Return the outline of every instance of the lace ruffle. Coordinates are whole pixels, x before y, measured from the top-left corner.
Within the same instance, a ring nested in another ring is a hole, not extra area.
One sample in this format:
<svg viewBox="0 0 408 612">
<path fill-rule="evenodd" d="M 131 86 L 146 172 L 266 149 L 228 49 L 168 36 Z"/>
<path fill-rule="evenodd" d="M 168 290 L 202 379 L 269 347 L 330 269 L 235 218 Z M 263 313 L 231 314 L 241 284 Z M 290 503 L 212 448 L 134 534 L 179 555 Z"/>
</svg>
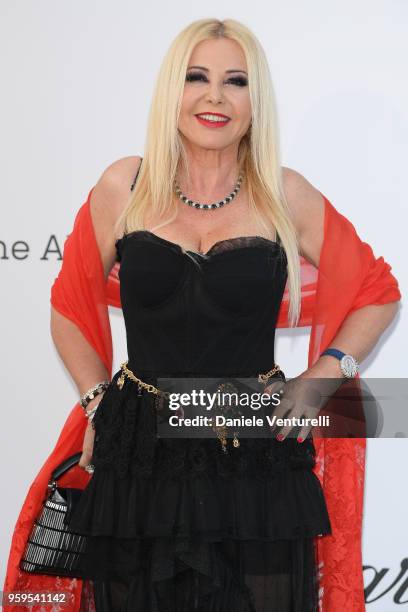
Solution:
<svg viewBox="0 0 408 612">
<path fill-rule="evenodd" d="M 315 449 L 311 437 L 300 445 L 293 437 L 279 443 L 275 438 L 240 439 L 241 445 L 224 454 L 217 439 L 173 439 L 157 438 L 154 395 L 144 391 L 139 396 L 132 381 L 120 391 L 116 385 L 117 373 L 99 405 L 94 421 L 96 432 L 93 460 L 95 471 L 71 518 L 70 527 L 81 533 L 128 538 L 185 537 L 200 537 L 214 542 L 226 538 L 271 540 L 312 536 L 330 532 L 330 523 L 320 482 L 313 470 L 315 463 Z"/>
<path fill-rule="evenodd" d="M 315 465 L 315 449 L 312 438 L 307 438 L 301 445 L 293 438 L 287 438 L 282 444 L 273 437 L 251 439 L 247 438 L 240 439 L 240 447 L 231 449 L 229 453 L 222 453 L 219 441 L 215 438 L 161 439 L 157 437 L 157 414 L 155 406 L 155 396 L 145 390 L 138 394 L 135 383 L 126 381 L 122 390 L 117 389 L 116 382 L 120 372 L 116 372 L 100 403 L 94 418 L 96 432 L 93 459 L 94 464 L 99 470 L 112 469 L 120 479 L 131 473 L 136 476 L 159 478 L 180 478 L 203 474 L 213 477 L 228 479 L 232 477 L 246 477 L 262 481 L 273 478 L 287 471 L 300 470 L 312 470 Z"/>
</svg>

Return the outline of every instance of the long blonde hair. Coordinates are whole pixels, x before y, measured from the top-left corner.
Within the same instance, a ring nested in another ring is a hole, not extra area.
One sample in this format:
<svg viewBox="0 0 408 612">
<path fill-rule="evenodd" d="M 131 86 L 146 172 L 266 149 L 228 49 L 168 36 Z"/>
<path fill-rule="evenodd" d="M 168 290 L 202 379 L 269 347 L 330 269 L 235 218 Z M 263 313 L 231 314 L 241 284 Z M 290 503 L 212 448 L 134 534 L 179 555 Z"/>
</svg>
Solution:
<svg viewBox="0 0 408 612">
<path fill-rule="evenodd" d="M 249 91 L 252 109 L 252 125 L 241 140 L 238 152 L 238 163 L 245 173 L 250 207 L 268 232 L 272 223 L 279 235 L 286 254 L 290 303 L 288 317 L 290 326 L 296 326 L 299 319 L 301 302 L 300 271 L 297 237 L 283 189 L 276 104 L 274 91 L 266 57 L 262 47 L 256 37 L 246 26 L 235 20 L 200 19 L 193 22 L 180 32 L 171 45 L 162 63 L 156 82 L 149 114 L 144 154 L 136 185 L 123 212 L 117 222 L 117 227 L 124 227 L 126 232 L 143 229 L 147 211 L 155 218 L 164 218 L 170 214 L 169 222 L 175 218 L 177 211 L 174 198 L 173 184 L 181 159 L 188 172 L 188 160 L 178 130 L 178 123 L 188 63 L 194 47 L 203 40 L 225 37 L 236 41 L 241 46 L 247 62 Z"/>
</svg>

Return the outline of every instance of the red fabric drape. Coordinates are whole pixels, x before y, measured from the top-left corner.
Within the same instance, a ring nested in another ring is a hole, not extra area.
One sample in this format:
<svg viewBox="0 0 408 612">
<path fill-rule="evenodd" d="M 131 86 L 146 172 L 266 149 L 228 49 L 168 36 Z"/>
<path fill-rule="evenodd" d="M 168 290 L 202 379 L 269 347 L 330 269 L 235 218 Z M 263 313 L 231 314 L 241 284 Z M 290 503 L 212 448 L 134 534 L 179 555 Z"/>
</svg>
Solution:
<svg viewBox="0 0 408 612">
<path fill-rule="evenodd" d="M 314 364 L 323 350 L 329 346 L 347 315 L 354 310 L 368 304 L 383 304 L 401 299 L 398 283 L 390 271 L 391 267 L 382 257 L 376 258 L 370 246 L 359 238 L 352 223 L 338 212 L 323 194 L 325 202 L 324 236 L 318 269 L 301 257 L 302 308 L 299 326 L 311 326 L 308 356 L 308 368 Z M 317 453 L 315 471 L 322 484 L 333 529 L 332 535 L 317 538 L 320 569 L 320 608 L 326 612 L 359 612 L 365 610 L 363 585 L 361 545 L 366 442 L 364 438 L 332 438 L 314 437 Z M 51 290 L 51 304 L 62 314 L 75 323 L 99 356 L 112 377 L 112 342 L 108 305 L 121 308 L 118 275 L 119 263 L 115 263 L 106 282 L 93 227 L 90 209 L 91 189 L 85 202 L 76 214 L 73 230 L 64 243 L 63 263 Z M 81 450 L 86 423 L 82 409 L 78 402 L 70 412 L 54 448 L 29 489 L 14 529 L 4 587 L 4 591 L 68 591 L 71 598 L 70 611 L 77 612 L 80 604 L 82 580 L 29 574 L 17 568 L 28 536 L 46 494 L 47 484 L 52 470 L 66 457 Z M 61 478 L 61 485 L 84 488 L 90 476 L 77 466 Z M 278 327 L 288 327 L 288 291 L 286 287 L 278 319 Z M 20 606 L 5 606 L 6 612 L 24 609 Z M 30 609 L 34 612 L 45 610 L 44 606 L 35 605 Z M 55 612 L 61 608 L 49 606 Z"/>
</svg>

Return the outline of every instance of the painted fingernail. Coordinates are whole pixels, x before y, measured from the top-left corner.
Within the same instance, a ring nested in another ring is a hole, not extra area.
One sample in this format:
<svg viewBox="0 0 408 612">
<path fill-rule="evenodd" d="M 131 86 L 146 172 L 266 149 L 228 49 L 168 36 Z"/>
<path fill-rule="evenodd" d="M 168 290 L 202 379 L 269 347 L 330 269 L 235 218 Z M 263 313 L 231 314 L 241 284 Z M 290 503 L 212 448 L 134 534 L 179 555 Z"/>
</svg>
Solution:
<svg viewBox="0 0 408 612">
<path fill-rule="evenodd" d="M 297 440 L 298 443 L 301 443 L 305 440 L 301 437 L 298 437 Z"/>
<path fill-rule="evenodd" d="M 276 438 L 278 441 L 282 441 L 284 438 L 284 436 L 282 434 L 278 434 L 277 436 L 276 434 Z"/>
</svg>

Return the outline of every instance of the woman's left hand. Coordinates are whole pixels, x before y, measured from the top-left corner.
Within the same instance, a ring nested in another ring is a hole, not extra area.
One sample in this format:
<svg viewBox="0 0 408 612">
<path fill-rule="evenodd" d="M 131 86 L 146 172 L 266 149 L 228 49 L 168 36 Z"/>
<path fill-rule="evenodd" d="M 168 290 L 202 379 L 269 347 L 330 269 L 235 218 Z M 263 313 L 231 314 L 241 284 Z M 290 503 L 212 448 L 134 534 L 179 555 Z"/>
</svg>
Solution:
<svg viewBox="0 0 408 612">
<path fill-rule="evenodd" d="M 290 423 L 285 426 L 272 425 L 271 430 L 274 434 L 278 429 L 280 433 L 276 436 L 279 441 L 284 440 L 292 430 L 298 430 L 297 438 L 298 442 L 304 441 L 312 429 L 312 425 L 306 425 L 299 427 L 293 419 L 312 419 L 317 418 L 319 413 L 327 402 L 329 398 L 337 389 L 341 384 L 343 379 L 339 378 L 318 378 L 310 376 L 310 372 L 306 372 L 285 382 L 281 381 L 276 381 L 272 383 L 265 388 L 264 393 L 274 394 L 283 388 L 283 394 L 278 405 L 274 406 L 271 416 L 274 420 L 282 418 L 290 419 Z M 294 433 L 290 436 L 294 438 Z"/>
</svg>

